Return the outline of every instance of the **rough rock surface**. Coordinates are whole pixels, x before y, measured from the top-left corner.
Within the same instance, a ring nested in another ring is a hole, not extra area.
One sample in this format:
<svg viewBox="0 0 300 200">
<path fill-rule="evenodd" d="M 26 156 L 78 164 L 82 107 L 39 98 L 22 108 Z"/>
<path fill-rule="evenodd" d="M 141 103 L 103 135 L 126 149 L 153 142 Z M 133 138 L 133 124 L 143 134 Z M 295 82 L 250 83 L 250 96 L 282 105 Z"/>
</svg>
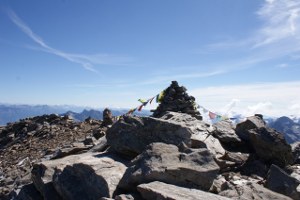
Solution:
<svg viewBox="0 0 300 200">
<path fill-rule="evenodd" d="M 231 121 L 225 120 L 213 124 L 214 131 L 213 129 L 213 136 L 218 139 L 224 148 L 229 151 L 248 151 L 247 146 L 241 139 L 237 134 L 233 125 Z"/>
<path fill-rule="evenodd" d="M 264 180 L 250 177 L 242 176 L 239 174 L 233 173 L 231 172 L 227 174 L 223 174 L 225 175 L 225 179 L 222 177 L 216 180 L 217 183 L 214 183 L 215 189 L 219 195 L 225 196 L 231 199 L 246 200 L 250 199 L 257 200 L 273 199 L 276 200 L 290 200 L 292 199 L 288 197 L 278 193 L 269 190 L 261 185 L 262 181 Z"/>
<path fill-rule="evenodd" d="M 195 103 L 195 99 L 193 96 L 189 96 L 186 92 L 187 90 L 186 88 L 182 86 L 180 87 L 177 82 L 178 81 L 172 81 L 171 85 L 166 89 L 165 88 L 163 96 L 160 104 L 157 108 L 153 113 L 153 117 L 160 117 L 164 115 L 166 111 L 172 111 L 182 113 L 186 113 L 202 121 L 202 117 L 200 113 L 197 109 L 197 104 Z"/>
<path fill-rule="evenodd" d="M 48 115 L 26 119 L 0 128 L 0 200 L 17 199 L 23 200 L 32 199 L 106 199 L 143 200 L 138 191 L 147 198 L 174 199 L 196 199 L 204 195 L 203 199 L 224 198 L 210 193 L 214 193 L 233 199 L 252 199 L 256 200 L 269 199 L 292 199 L 288 195 L 295 199 L 299 199 L 300 184 L 300 166 L 296 164 L 299 156 L 297 146 L 293 147 L 293 155 L 289 144 L 275 131 L 266 126 L 260 115 L 249 117 L 247 121 L 238 124 L 236 128 L 228 122 L 221 122 L 212 126 L 202 121 L 195 115 L 181 111 L 175 112 L 164 111 L 159 113 L 160 118 L 148 117 L 137 117 L 125 116 L 110 128 L 110 125 L 101 127 L 101 122 L 89 118 L 82 122 L 75 122 L 67 116 Z M 153 181 L 162 181 L 168 187 L 147 188 L 143 192 L 139 184 L 147 184 Z M 184 97 L 178 105 L 190 105 L 192 101 Z M 169 100 L 168 95 L 161 98 L 162 104 L 171 105 Z M 201 189 L 202 191 L 187 189 L 182 187 Z M 270 167 L 272 163 L 278 164 L 279 168 L 275 166 Z M 178 87 L 183 93 L 185 92 L 183 87 Z M 264 186 L 270 187 L 272 191 Z M 192 196 L 197 193 L 197 197 Z"/>
<path fill-rule="evenodd" d="M 300 186 L 300 181 L 295 178 L 294 178 L 289 175 L 284 171 L 277 166 L 276 165 L 272 165 L 269 171 L 265 185 L 265 186 L 271 190 L 285 195 L 290 197 L 294 199 L 300 199 L 300 187 L 298 190 L 299 184 Z"/>
<path fill-rule="evenodd" d="M 143 117 L 125 116 L 113 125 L 107 132 L 106 136 L 108 144 L 116 151 L 122 154 L 131 156 L 135 156 L 143 152 L 146 146 L 154 142 L 162 142 L 168 144 L 181 145 L 179 144 L 184 143 L 189 146 L 191 145 L 191 139 L 192 131 L 187 127 L 180 124 L 165 120 L 156 118 L 148 117 Z"/>
<path fill-rule="evenodd" d="M 142 184 L 137 187 L 139 192 L 140 192 L 144 199 L 149 200 L 155 200 L 153 199 L 162 200 L 201 200 L 205 199 L 214 200 L 229 200 L 229 198 L 224 197 L 214 194 L 194 189 L 190 189 L 173 185 L 164 183 L 162 182 L 157 181 L 146 184 Z"/>
<path fill-rule="evenodd" d="M 292 144 L 291 145 L 292 151 L 294 162 L 294 164 L 300 164 L 300 142 L 296 142 Z"/>
<path fill-rule="evenodd" d="M 98 199 L 101 197 L 113 197 L 114 193 L 116 190 L 119 182 L 126 170 L 125 161 L 115 155 L 107 153 L 98 154 L 92 153 L 85 153 L 85 154 L 69 156 L 64 158 L 51 161 L 45 161 L 39 164 L 34 165 L 32 172 L 32 176 L 35 187 L 40 191 L 45 199 L 51 199 L 53 198 L 47 190 L 47 185 L 53 185 L 53 189 L 64 199 Z"/>
<path fill-rule="evenodd" d="M 256 116 L 251 116 L 253 117 L 248 117 L 247 120 L 236 125 L 236 132 L 238 136 L 242 139 L 246 141 L 248 141 L 250 140 L 250 136 L 248 131 L 252 129 L 257 129 L 266 127 L 266 124 L 260 117 Z"/>
<path fill-rule="evenodd" d="M 217 175 L 219 168 L 217 164 L 216 164 L 208 150 L 204 149 L 189 149 L 188 152 L 180 152 L 178 147 L 170 144 L 158 143 L 153 143 L 131 163 L 120 183 L 120 187 L 126 189 L 130 189 L 142 183 L 153 181 L 161 181 L 172 184 L 181 185 L 188 187 L 196 188 L 208 191 Z"/>
<path fill-rule="evenodd" d="M 102 127 L 106 127 L 112 125 L 113 123 L 113 119 L 111 110 L 107 108 L 105 108 L 103 112 L 103 121 L 101 125 Z"/>
<path fill-rule="evenodd" d="M 239 136 L 251 146 L 259 157 L 265 161 L 271 163 L 276 164 L 282 167 L 293 163 L 293 157 L 291 147 L 284 139 L 283 135 L 273 129 L 267 127 L 264 121 L 259 117 L 255 116 L 253 117 L 249 117 L 246 121 L 241 123 L 237 125 L 236 130 Z"/>
<path fill-rule="evenodd" d="M 58 157 L 61 157 L 76 153 L 77 154 L 81 153 L 92 147 L 91 145 L 84 145 L 82 142 L 86 137 L 91 136 L 94 130 L 100 130 L 101 121 L 91 120 L 88 122 L 75 122 L 69 117 L 52 114 L 50 115 L 46 115 L 23 119 L 15 123 L 10 123 L 6 126 L 0 129 L 0 199 L 5 199 L 12 190 L 18 188 L 19 186 L 31 183 L 30 172 L 34 163 L 38 163 L 42 160 Z"/>
</svg>

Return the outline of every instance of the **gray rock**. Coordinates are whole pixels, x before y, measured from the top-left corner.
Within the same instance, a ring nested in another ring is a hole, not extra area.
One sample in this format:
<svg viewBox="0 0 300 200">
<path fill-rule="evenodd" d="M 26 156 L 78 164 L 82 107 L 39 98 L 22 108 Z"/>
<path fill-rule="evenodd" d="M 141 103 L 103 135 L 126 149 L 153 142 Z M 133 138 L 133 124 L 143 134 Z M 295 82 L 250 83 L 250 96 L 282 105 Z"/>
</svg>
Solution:
<svg viewBox="0 0 300 200">
<path fill-rule="evenodd" d="M 238 136 L 242 139 L 246 141 L 249 141 L 250 139 L 249 133 L 248 131 L 252 129 L 257 129 L 266 127 L 266 125 L 265 123 L 260 117 L 256 116 L 251 116 L 253 117 L 248 117 L 247 120 L 236 125 L 236 132 Z"/>
<path fill-rule="evenodd" d="M 64 199 L 100 199 L 100 197 L 106 197 L 111 198 L 116 190 L 119 182 L 126 170 L 126 165 L 122 163 L 125 160 L 123 160 L 112 154 L 107 154 L 85 153 L 85 154 L 69 156 L 61 159 L 47 161 L 34 165 L 32 176 L 33 181 L 36 187 L 43 195 L 44 199 L 51 199 L 49 194 L 45 188 L 47 184 L 50 184 L 56 188 L 52 190 L 57 193 Z"/>
<path fill-rule="evenodd" d="M 283 167 L 289 164 L 293 164 L 293 157 L 290 145 L 284 139 L 283 135 L 273 129 L 267 127 L 265 123 L 261 118 L 257 116 L 249 117 L 246 121 L 241 123 L 237 125 L 236 130 L 237 134 L 253 148 L 255 153 L 263 160 L 266 162 L 276 164 Z"/>
<path fill-rule="evenodd" d="M 161 182 L 156 181 L 146 184 L 142 184 L 137 187 L 138 190 L 141 194 L 146 200 L 184 200 L 201 200 L 205 199 L 214 200 L 229 200 L 228 198 L 224 197 L 218 195 L 203 191 L 194 189 L 190 189 L 169 184 L 168 184 Z"/>
<path fill-rule="evenodd" d="M 189 146 L 191 145 L 191 137 L 192 133 L 191 129 L 183 125 L 174 122 L 156 118 L 148 117 L 141 117 L 125 116 L 115 123 L 113 125 L 110 129 L 108 129 L 106 134 L 107 142 L 113 149 L 119 153 L 131 156 L 135 156 L 139 154 L 144 150 L 146 146 L 154 142 L 161 142 L 169 144 L 180 145 L 182 142 Z"/>
<path fill-rule="evenodd" d="M 242 200 L 264 200 L 268 199 L 277 200 L 290 200 L 292 199 L 286 196 L 272 191 L 267 189 L 260 185 L 255 183 L 249 183 L 246 185 L 234 185 L 235 189 L 231 190 L 224 190 L 218 194 L 227 197 L 231 199 Z"/>
<path fill-rule="evenodd" d="M 225 176 L 219 175 L 213 182 L 213 183 L 209 191 L 209 192 L 216 193 L 216 194 L 220 193 L 220 192 L 225 190 L 228 189 L 227 184 L 227 182 L 225 178 L 223 177 Z"/>
<path fill-rule="evenodd" d="M 90 152 L 101 152 L 108 148 L 110 146 L 108 146 L 106 137 L 103 137 L 97 140 L 97 144 L 88 151 Z"/>
<path fill-rule="evenodd" d="M 248 160 L 249 158 L 249 154 L 247 154 L 239 152 L 231 152 L 227 151 L 223 156 L 216 159 L 215 159 L 218 164 L 220 167 L 221 168 L 221 172 L 224 172 L 238 169 L 242 167 Z"/>
<path fill-rule="evenodd" d="M 300 142 L 296 142 L 292 144 L 291 143 L 293 157 L 294 159 L 294 164 L 300 164 Z"/>
<path fill-rule="evenodd" d="M 181 185 L 187 187 L 197 188 L 208 191 L 217 175 L 219 168 L 215 162 L 210 152 L 206 149 L 188 149 L 186 153 L 180 152 L 175 145 L 160 143 L 153 143 L 131 163 L 120 183 L 120 187 L 126 190 L 134 189 L 135 186 L 140 184 L 152 181 L 160 181 L 172 184 Z"/>
<path fill-rule="evenodd" d="M 76 147 L 64 148 L 56 150 L 54 154 L 49 156 L 51 160 L 52 159 L 56 159 L 65 157 L 71 155 L 82 153 L 82 151 L 88 150 L 89 148 L 85 146 L 83 147 Z"/>
<path fill-rule="evenodd" d="M 43 200 L 43 198 L 39 192 L 37 190 L 32 183 L 31 184 L 25 185 L 23 186 L 18 194 L 15 199 L 16 200 Z"/>
<path fill-rule="evenodd" d="M 265 185 L 265 186 L 271 190 L 285 195 L 290 197 L 294 199 L 300 199 L 300 193 L 299 189 L 296 188 L 299 187 L 300 181 L 294 178 L 289 175 L 284 171 L 277 166 L 276 165 L 272 165 L 268 173 L 267 179 Z"/>
<path fill-rule="evenodd" d="M 190 115 L 185 113 L 167 112 L 160 118 L 176 123 L 181 124 L 181 125 L 189 128 L 192 130 L 191 143 L 191 147 L 194 148 L 207 148 L 217 159 L 225 154 L 225 150 L 220 143 L 218 139 L 212 136 L 212 134 L 214 130 L 214 128 L 208 124 L 195 118 Z"/>
<path fill-rule="evenodd" d="M 44 200 L 60 200 L 61 198 L 59 194 L 56 191 L 53 186 L 52 179 L 54 172 L 54 170 L 57 166 L 57 168 L 65 166 L 65 164 L 63 163 L 59 163 L 57 164 L 59 165 L 53 164 L 57 162 L 54 161 L 43 164 L 45 163 L 42 163 L 33 165 L 32 174 L 32 180 L 35 187 L 41 194 L 42 195 Z M 47 164 L 50 163 L 52 164 Z"/>
<path fill-rule="evenodd" d="M 231 122 L 232 121 L 223 120 L 214 124 L 213 125 L 214 129 L 213 132 L 213 136 L 219 140 L 224 148 L 229 151 L 236 151 L 241 152 L 239 151 L 245 152 L 249 152 L 247 146 L 244 141 L 242 141 L 240 137 L 236 134 L 235 128 Z"/>
<path fill-rule="evenodd" d="M 108 127 L 108 126 L 113 124 L 113 122 L 112 113 L 110 109 L 106 108 L 103 110 L 103 121 L 101 125 L 103 127 Z"/>
<path fill-rule="evenodd" d="M 288 197 L 278 193 L 272 191 L 260 185 L 264 179 L 256 177 L 254 178 L 250 177 L 240 176 L 239 174 L 231 173 L 226 178 L 227 182 L 221 181 L 222 187 L 220 187 L 218 194 L 224 196 L 225 196 L 231 199 L 246 200 L 250 199 L 257 200 L 273 199 L 280 200 L 290 200 L 292 199 Z"/>
<path fill-rule="evenodd" d="M 142 196 L 138 193 L 134 193 L 130 194 L 121 194 L 116 196 L 115 199 L 116 200 L 143 200 Z"/>
</svg>

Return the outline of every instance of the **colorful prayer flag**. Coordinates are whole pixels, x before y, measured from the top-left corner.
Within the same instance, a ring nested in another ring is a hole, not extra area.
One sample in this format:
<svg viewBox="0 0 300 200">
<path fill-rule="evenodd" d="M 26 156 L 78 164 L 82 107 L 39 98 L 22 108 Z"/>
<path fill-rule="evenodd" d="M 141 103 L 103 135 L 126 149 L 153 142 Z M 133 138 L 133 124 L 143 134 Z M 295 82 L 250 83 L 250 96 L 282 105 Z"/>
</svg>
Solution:
<svg viewBox="0 0 300 200">
<path fill-rule="evenodd" d="M 147 101 L 142 99 L 138 99 L 139 102 L 143 103 L 143 104 L 147 102 Z"/>
<path fill-rule="evenodd" d="M 144 105 L 142 104 L 143 105 L 139 106 L 138 111 L 141 111 Z"/>
<path fill-rule="evenodd" d="M 155 97 L 155 96 L 150 99 L 150 104 L 151 104 Z"/>
<path fill-rule="evenodd" d="M 156 102 L 159 103 L 161 102 L 164 97 L 165 91 L 162 91 L 161 93 L 156 96 Z"/>
<path fill-rule="evenodd" d="M 209 115 L 210 119 L 215 119 L 217 115 L 216 114 L 209 111 Z"/>
</svg>

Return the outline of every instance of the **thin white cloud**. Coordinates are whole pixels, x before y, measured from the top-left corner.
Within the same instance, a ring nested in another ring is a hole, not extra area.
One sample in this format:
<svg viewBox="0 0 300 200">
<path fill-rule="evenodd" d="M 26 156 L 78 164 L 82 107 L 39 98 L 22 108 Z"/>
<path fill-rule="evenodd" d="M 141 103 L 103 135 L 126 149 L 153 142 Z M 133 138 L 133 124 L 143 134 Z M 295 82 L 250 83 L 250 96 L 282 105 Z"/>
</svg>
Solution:
<svg viewBox="0 0 300 200">
<path fill-rule="evenodd" d="M 168 83 L 171 81 L 176 80 L 178 81 L 188 79 L 199 78 L 210 77 L 220 75 L 226 73 L 226 71 L 224 70 L 211 70 L 213 71 L 201 72 L 189 73 L 172 75 L 166 76 L 157 76 L 151 79 L 136 83 L 134 84 L 143 85 L 148 85 L 160 83 Z"/>
<path fill-rule="evenodd" d="M 279 68 L 288 68 L 289 66 L 290 65 L 286 63 L 282 63 L 276 66 Z"/>
<path fill-rule="evenodd" d="M 300 95 L 299 91 L 300 85 L 300 81 L 296 81 L 294 82 L 264 83 L 251 84 L 239 85 L 232 85 L 213 87 L 198 88 L 190 90 L 189 91 L 190 94 L 196 97 L 197 103 L 214 111 L 222 111 L 224 114 L 224 105 L 228 104 L 228 102 L 232 102 L 232 99 L 239 99 L 231 110 L 235 110 L 235 112 L 242 114 L 247 116 L 255 111 L 259 112 L 260 111 L 264 114 L 272 116 L 278 116 L 294 114 L 294 115 L 298 115 L 300 113 L 296 110 L 290 110 L 291 105 L 300 105 Z"/>
<path fill-rule="evenodd" d="M 14 24 L 37 44 L 41 47 L 39 48 L 33 47 L 29 47 L 31 48 L 42 51 L 59 56 L 71 62 L 79 64 L 85 69 L 94 72 L 98 72 L 94 67 L 95 64 L 101 64 L 118 65 L 122 65 L 131 61 L 132 61 L 132 58 L 124 56 L 119 56 L 104 54 L 90 54 L 92 55 L 84 54 L 73 54 L 62 51 L 49 46 L 40 36 L 33 32 L 29 26 L 20 18 L 19 18 L 15 12 L 9 9 L 7 12 L 9 17 Z"/>
<path fill-rule="evenodd" d="M 221 51 L 229 54 L 235 55 L 238 53 L 240 59 L 236 59 L 232 60 L 228 59 L 227 62 L 231 64 L 232 67 L 226 68 L 229 70 L 235 70 L 240 69 L 241 64 L 246 67 L 252 67 L 256 64 L 275 59 L 287 57 L 287 59 L 299 59 L 300 47 L 300 0 L 265 0 L 262 5 L 256 13 L 258 17 L 262 22 L 262 26 L 253 31 L 249 37 L 241 38 L 235 38 L 231 37 L 223 41 L 206 45 L 202 51 L 215 52 Z M 223 65 L 224 61 L 219 65 Z"/>
<path fill-rule="evenodd" d="M 255 48 L 256 47 L 262 46 L 277 42 L 281 40 L 288 39 L 294 39 L 299 40 L 299 36 L 300 30 L 299 31 L 300 21 L 300 0 L 273 0 L 275 1 L 266 0 L 264 5 L 260 9 L 257 13 L 260 18 L 265 22 L 265 25 L 258 31 L 258 35 L 261 36 L 260 40 L 255 44 Z"/>
</svg>

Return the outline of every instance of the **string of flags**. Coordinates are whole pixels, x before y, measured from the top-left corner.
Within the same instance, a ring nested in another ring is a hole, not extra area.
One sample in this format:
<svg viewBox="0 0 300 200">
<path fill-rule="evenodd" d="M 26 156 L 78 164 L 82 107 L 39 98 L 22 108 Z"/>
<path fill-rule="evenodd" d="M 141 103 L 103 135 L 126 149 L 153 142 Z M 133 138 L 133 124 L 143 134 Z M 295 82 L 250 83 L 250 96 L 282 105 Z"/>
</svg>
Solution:
<svg viewBox="0 0 300 200">
<path fill-rule="evenodd" d="M 238 118 L 230 118 L 226 116 L 219 115 L 211 111 L 210 111 L 204 107 L 199 105 L 198 104 L 198 108 L 202 108 L 204 113 L 208 113 L 209 118 L 212 120 L 218 120 L 216 121 L 225 120 L 235 120 Z"/>
<path fill-rule="evenodd" d="M 155 98 L 156 102 L 156 103 L 160 103 L 164 97 L 165 93 L 165 90 L 163 90 L 163 91 L 153 97 L 152 97 L 147 100 L 142 99 L 138 99 L 138 101 L 142 104 L 138 106 L 138 107 L 130 109 L 126 114 L 127 115 L 129 115 L 133 113 L 137 110 L 137 111 L 141 111 L 143 108 L 144 107 L 148 105 L 148 103 L 151 104 Z"/>
<path fill-rule="evenodd" d="M 143 111 L 141 110 L 149 104 L 153 104 L 151 103 L 155 100 L 156 103 L 161 103 L 163 98 L 164 98 L 165 92 L 165 90 L 163 90 L 163 91 L 156 95 L 146 100 L 142 99 L 138 99 L 138 100 L 141 104 L 138 106 L 129 110 L 125 115 L 130 115 L 134 113 L 136 111 Z M 195 109 L 197 109 L 202 108 L 204 113 L 208 115 L 210 119 L 215 121 L 228 120 L 235 120 L 238 118 L 230 118 L 226 116 L 223 116 L 209 110 L 202 106 L 195 103 L 194 104 Z M 116 118 L 120 118 L 122 116 L 120 116 Z"/>
</svg>

